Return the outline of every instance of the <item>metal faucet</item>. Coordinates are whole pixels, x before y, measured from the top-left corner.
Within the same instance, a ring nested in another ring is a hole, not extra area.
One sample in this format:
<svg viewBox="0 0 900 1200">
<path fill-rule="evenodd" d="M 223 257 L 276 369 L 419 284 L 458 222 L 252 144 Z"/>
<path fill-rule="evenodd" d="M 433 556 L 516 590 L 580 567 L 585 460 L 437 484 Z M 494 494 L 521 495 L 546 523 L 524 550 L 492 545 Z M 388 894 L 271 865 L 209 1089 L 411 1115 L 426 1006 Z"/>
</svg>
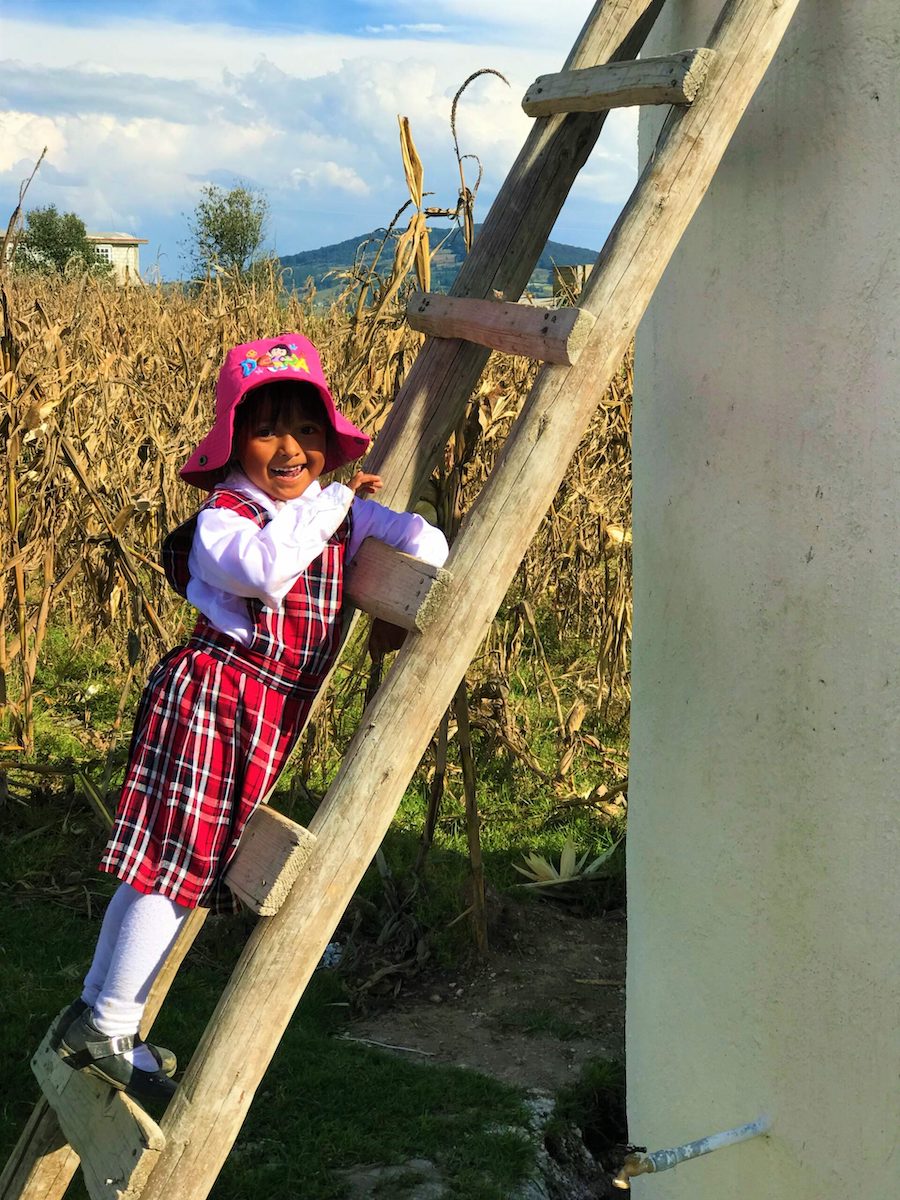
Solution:
<svg viewBox="0 0 900 1200">
<path fill-rule="evenodd" d="M 670 1169 L 685 1161 L 766 1133 L 771 1127 L 770 1118 L 761 1115 L 756 1121 L 673 1148 L 647 1153 L 632 1153 L 627 1156 L 622 1167 L 612 1181 L 614 1187 L 621 1190 L 630 1190 L 630 1180 L 635 1176 Z"/>
</svg>

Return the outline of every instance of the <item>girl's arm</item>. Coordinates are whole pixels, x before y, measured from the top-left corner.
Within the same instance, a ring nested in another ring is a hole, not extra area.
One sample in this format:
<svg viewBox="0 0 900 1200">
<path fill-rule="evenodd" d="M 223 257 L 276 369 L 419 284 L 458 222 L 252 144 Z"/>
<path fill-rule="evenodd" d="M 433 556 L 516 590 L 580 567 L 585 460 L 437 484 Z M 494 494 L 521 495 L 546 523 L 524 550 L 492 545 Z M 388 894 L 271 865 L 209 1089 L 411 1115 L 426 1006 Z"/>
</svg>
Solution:
<svg viewBox="0 0 900 1200">
<path fill-rule="evenodd" d="M 189 562 L 191 576 L 214 588 L 235 596 L 259 598 L 267 607 L 276 609 L 299 576 L 322 552 L 328 541 L 344 520 L 354 497 L 353 490 L 338 483 L 333 483 L 305 503 L 285 504 L 262 529 L 253 521 L 227 508 L 205 508 L 199 514 Z"/>
<path fill-rule="evenodd" d="M 450 552 L 444 534 L 418 514 L 406 512 L 396 512 L 373 501 L 361 498 L 359 494 L 353 504 L 352 528 L 347 558 L 352 557 L 366 537 L 372 536 L 435 566 L 442 566 Z"/>
</svg>

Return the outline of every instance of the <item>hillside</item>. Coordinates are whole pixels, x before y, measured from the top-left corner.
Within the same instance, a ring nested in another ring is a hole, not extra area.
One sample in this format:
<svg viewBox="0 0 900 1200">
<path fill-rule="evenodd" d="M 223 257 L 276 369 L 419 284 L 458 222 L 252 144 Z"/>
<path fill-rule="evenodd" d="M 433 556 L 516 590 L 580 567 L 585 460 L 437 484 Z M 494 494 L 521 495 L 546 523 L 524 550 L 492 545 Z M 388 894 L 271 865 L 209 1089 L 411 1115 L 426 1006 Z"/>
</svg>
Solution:
<svg viewBox="0 0 900 1200">
<path fill-rule="evenodd" d="M 384 228 L 331 245 L 281 257 L 280 261 L 285 270 L 285 287 L 303 288 L 311 276 L 321 298 L 326 299 L 337 292 L 343 282 L 327 275 L 348 270 L 356 260 L 358 249 L 363 243 L 369 242 L 364 255 L 364 260 L 370 264 L 384 234 Z M 463 237 L 459 228 L 433 227 L 431 231 L 431 248 L 441 246 L 432 259 L 432 291 L 448 291 L 455 279 L 465 255 Z M 554 264 L 560 266 L 594 262 L 597 251 L 548 240 L 529 283 L 529 290 L 539 296 L 550 296 L 552 289 L 552 269 Z M 390 251 L 386 247 L 384 263 L 386 268 L 390 261 Z M 476 225 L 476 239 L 480 227 Z"/>
</svg>

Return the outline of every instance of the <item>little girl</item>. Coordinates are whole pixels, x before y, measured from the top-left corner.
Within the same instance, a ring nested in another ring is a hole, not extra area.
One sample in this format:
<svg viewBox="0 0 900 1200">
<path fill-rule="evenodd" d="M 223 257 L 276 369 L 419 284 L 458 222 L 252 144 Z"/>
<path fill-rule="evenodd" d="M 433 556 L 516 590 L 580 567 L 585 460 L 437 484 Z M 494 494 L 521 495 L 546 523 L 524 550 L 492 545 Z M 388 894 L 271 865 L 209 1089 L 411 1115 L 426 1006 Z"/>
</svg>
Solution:
<svg viewBox="0 0 900 1200">
<path fill-rule="evenodd" d="M 137 1031 L 149 990 L 189 911 L 198 905 L 220 911 L 237 907 L 222 881 L 247 820 L 273 786 L 336 655 L 339 644 L 343 563 L 369 535 L 439 566 L 449 552 L 443 534 L 415 514 L 396 513 L 358 495 L 382 487 L 379 476 L 357 471 L 346 486 L 335 482 L 321 489 L 318 477 L 360 457 L 370 440 L 336 410 L 314 345 L 301 335 L 290 334 L 238 346 L 228 353 L 218 379 L 215 423 L 180 473 L 188 483 L 211 492 L 196 517 L 169 537 L 163 552 L 169 578 L 200 612 L 191 640 L 164 657 L 151 674 L 140 703 L 116 821 L 100 867 L 122 880 L 107 910 L 82 994 L 57 1022 L 57 1051 L 72 1068 L 87 1070 L 139 1100 L 166 1099 L 173 1093 L 174 1055 L 140 1040 Z"/>
</svg>

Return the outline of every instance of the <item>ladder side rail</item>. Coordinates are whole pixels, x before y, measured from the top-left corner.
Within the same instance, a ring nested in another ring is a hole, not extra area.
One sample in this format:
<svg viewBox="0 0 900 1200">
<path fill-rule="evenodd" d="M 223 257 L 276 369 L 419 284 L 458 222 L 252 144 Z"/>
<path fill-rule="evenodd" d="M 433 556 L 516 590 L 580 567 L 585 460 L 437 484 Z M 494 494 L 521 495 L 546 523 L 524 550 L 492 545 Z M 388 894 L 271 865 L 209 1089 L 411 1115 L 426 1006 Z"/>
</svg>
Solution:
<svg viewBox="0 0 900 1200">
<path fill-rule="evenodd" d="M 601 254 L 602 270 L 593 274 L 584 306 L 598 317 L 591 340 L 574 367 L 544 367 L 490 478 L 465 521 L 448 564 L 453 573 L 452 598 L 428 629 L 402 649 L 394 668 L 367 709 L 335 779 L 312 824 L 318 840 L 306 869 L 279 913 L 253 934 L 163 1122 L 168 1142 L 141 1200 L 205 1200 L 240 1128 L 251 1100 L 318 958 L 386 830 L 433 729 L 488 628 L 532 536 L 558 488 L 567 465 L 646 308 L 654 290 L 800 0 L 728 0 L 712 41 L 719 54 L 702 98 L 692 109 L 676 110 L 667 121 L 654 157 Z"/>
</svg>

